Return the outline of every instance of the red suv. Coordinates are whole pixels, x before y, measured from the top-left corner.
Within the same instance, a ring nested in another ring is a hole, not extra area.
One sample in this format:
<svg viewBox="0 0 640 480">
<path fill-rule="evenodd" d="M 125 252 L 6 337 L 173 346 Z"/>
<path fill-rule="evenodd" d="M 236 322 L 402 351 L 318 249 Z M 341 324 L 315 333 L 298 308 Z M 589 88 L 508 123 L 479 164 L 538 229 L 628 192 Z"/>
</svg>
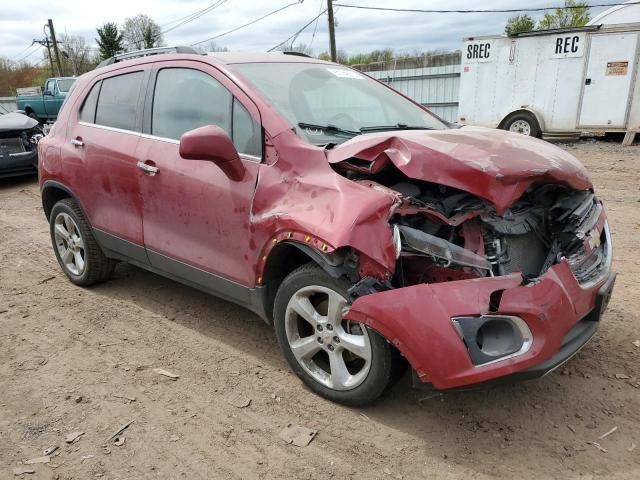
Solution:
<svg viewBox="0 0 640 480">
<path fill-rule="evenodd" d="M 454 389 L 507 379 L 535 377 L 549 372 L 575 354 L 595 333 L 613 287 L 611 240 L 603 208 L 582 165 L 568 153 L 540 140 L 502 131 L 450 125 L 386 85 L 347 67 L 301 56 L 284 54 L 200 54 L 179 48 L 168 54 L 154 51 L 114 58 L 77 80 L 50 134 L 39 143 L 40 185 L 54 250 L 62 269 L 72 282 L 85 287 L 108 279 L 118 261 L 128 262 L 245 306 L 275 326 L 276 337 L 291 368 L 315 392 L 334 401 L 354 405 L 374 401 L 409 362 L 416 383 L 429 383 L 437 389 Z"/>
</svg>

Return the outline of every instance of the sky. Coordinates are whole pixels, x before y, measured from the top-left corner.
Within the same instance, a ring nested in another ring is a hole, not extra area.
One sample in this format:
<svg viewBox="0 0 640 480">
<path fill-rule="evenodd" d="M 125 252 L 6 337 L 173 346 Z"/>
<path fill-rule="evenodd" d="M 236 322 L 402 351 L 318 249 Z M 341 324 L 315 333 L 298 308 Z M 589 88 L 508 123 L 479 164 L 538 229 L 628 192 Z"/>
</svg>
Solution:
<svg viewBox="0 0 640 480">
<path fill-rule="evenodd" d="M 175 24 L 177 20 L 213 4 L 215 0 L 109 0 L 105 2 L 92 2 L 85 0 L 60 0 L 51 2 L 39 0 L 10 1 L 6 0 L 0 10 L 0 56 L 35 63 L 43 61 L 44 47 L 30 46 L 33 39 L 44 39 L 43 25 L 52 17 L 57 36 L 62 33 L 84 36 L 90 46 L 95 47 L 96 27 L 106 22 L 115 22 L 121 25 L 125 18 L 144 12 L 166 29 Z M 416 50 L 454 50 L 460 48 L 463 37 L 502 33 L 509 13 L 481 13 L 467 14 L 445 13 L 398 13 L 335 7 L 337 48 L 351 54 L 362 53 L 377 49 L 390 48 L 399 53 L 410 53 Z M 166 45 L 189 45 L 218 35 L 291 3 L 296 3 L 261 21 L 215 40 L 216 45 L 237 51 L 265 51 L 283 41 L 315 17 L 327 5 L 325 0 L 227 0 L 221 5 L 198 19 L 165 34 Z M 494 9 L 559 6 L 562 0 L 428 0 L 333 0 L 337 3 L 400 8 L 459 9 Z M 327 15 L 319 17 L 314 37 L 314 22 L 296 40 L 311 46 L 316 54 L 328 50 Z M 590 0 L 589 3 L 616 3 L 616 0 Z M 592 8 L 592 17 L 606 9 Z M 542 17 L 542 13 L 531 13 L 534 18 Z"/>
</svg>

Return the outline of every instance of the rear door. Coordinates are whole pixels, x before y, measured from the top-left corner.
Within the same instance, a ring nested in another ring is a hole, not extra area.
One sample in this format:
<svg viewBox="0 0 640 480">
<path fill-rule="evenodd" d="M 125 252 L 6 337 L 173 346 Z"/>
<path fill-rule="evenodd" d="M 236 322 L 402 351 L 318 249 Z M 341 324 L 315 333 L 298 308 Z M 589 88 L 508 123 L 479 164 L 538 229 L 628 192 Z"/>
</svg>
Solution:
<svg viewBox="0 0 640 480">
<path fill-rule="evenodd" d="M 77 121 L 70 121 L 67 148 L 72 150 L 74 159 L 70 159 L 65 175 L 77 191 L 101 244 L 108 249 L 120 252 L 137 261 L 147 263 L 143 245 L 142 209 L 136 151 L 140 143 L 144 86 L 150 67 L 144 65 L 121 70 L 108 76 L 99 77 L 89 88 L 78 113 Z M 74 163 L 81 167 L 76 169 Z"/>
<path fill-rule="evenodd" d="M 578 122 L 580 127 L 622 128 L 626 126 L 630 95 L 636 58 L 636 47 L 638 39 L 638 33 L 623 33 L 596 35 L 591 36 L 590 50 L 583 91 L 582 103 Z"/>
<path fill-rule="evenodd" d="M 249 229 L 249 216 L 262 154 L 262 132 L 257 107 L 232 82 L 210 65 L 191 61 L 176 61 L 157 64 L 158 70 L 150 79 L 149 95 L 145 108 L 145 127 L 139 161 L 158 169 L 156 174 L 139 172 L 143 202 L 144 239 L 151 265 L 163 271 L 208 287 L 222 296 L 235 297 L 234 291 L 224 280 L 247 286 L 255 284 L 253 260 L 249 252 L 257 247 L 252 244 Z M 238 181 L 231 180 L 218 166 L 209 161 L 185 160 L 179 155 L 179 139 L 183 133 L 205 125 L 216 125 L 224 129 L 233 139 L 246 171 L 243 178 Z M 214 277 L 223 277 L 221 283 Z"/>
</svg>

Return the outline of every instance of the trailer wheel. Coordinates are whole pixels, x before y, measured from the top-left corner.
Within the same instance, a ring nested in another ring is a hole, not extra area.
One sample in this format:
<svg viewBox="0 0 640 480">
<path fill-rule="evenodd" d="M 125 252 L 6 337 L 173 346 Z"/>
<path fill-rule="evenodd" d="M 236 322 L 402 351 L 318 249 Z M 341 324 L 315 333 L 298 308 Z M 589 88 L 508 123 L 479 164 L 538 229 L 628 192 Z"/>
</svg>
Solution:
<svg viewBox="0 0 640 480">
<path fill-rule="evenodd" d="M 531 112 L 522 111 L 510 115 L 503 123 L 502 129 L 512 132 L 534 137 L 539 137 L 541 133 L 541 130 L 538 122 L 535 116 Z"/>
</svg>

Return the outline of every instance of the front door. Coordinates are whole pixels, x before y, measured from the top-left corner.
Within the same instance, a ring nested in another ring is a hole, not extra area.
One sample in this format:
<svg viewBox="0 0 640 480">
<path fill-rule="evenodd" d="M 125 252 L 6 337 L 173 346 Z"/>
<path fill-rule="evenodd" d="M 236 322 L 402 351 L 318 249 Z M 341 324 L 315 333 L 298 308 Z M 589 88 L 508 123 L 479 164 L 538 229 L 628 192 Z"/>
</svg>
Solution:
<svg viewBox="0 0 640 480">
<path fill-rule="evenodd" d="M 143 207 L 143 224 L 145 244 L 151 265 L 176 277 L 207 287 L 223 296 L 235 297 L 225 290 L 224 282 L 230 281 L 244 288 L 255 284 L 253 258 L 249 253 L 252 246 L 249 224 L 250 211 L 262 154 L 262 138 L 258 111 L 253 103 L 244 98 L 246 108 L 232 92 L 234 85 L 212 67 L 197 62 L 177 61 L 162 63 L 153 82 L 154 87 L 147 101 L 145 134 L 141 140 L 140 161 L 147 165 L 139 172 Z M 205 125 L 216 125 L 224 129 L 232 138 L 245 167 L 244 177 L 239 181 L 230 179 L 219 167 L 210 161 L 186 160 L 179 155 L 179 139 L 183 133 Z M 222 280 L 216 286 L 217 278 Z"/>
<path fill-rule="evenodd" d="M 43 95 L 44 115 L 48 117 L 55 116 L 59 110 L 63 99 L 59 96 L 59 92 L 56 80 L 53 79 L 46 81 L 45 90 L 47 93 Z"/>
<path fill-rule="evenodd" d="M 578 122 L 580 127 L 622 128 L 626 126 L 628 107 L 636 56 L 637 33 L 619 33 L 602 35 L 592 35 L 588 63 L 585 78 L 582 103 Z"/>
</svg>

